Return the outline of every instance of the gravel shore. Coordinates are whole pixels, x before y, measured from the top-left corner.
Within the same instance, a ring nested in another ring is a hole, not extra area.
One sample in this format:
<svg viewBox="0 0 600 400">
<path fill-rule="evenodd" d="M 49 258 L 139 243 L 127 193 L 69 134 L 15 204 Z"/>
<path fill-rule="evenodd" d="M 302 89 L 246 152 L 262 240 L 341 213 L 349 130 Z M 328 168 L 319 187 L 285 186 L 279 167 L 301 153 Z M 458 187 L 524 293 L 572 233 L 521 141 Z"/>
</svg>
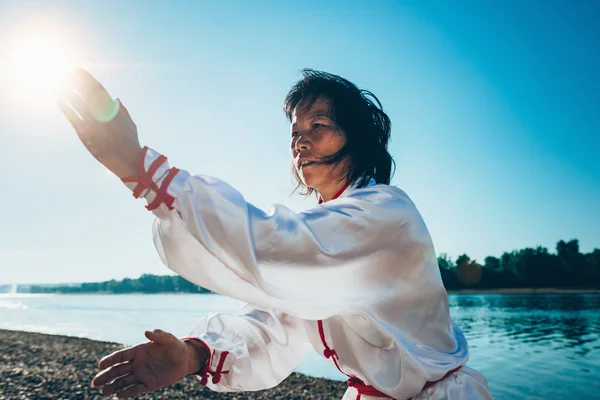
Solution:
<svg viewBox="0 0 600 400">
<path fill-rule="evenodd" d="M 101 396 L 97 388 L 90 387 L 90 382 L 97 372 L 97 362 L 101 357 L 124 347 L 118 344 L 71 337 L 16 331 L 0 330 L 0 400 L 27 399 L 57 400 L 62 399 L 102 399 L 117 398 L 113 396 Z M 136 397 L 136 399 L 340 399 L 346 388 L 345 382 L 314 378 L 295 373 L 275 388 L 258 392 L 248 392 L 232 394 L 222 394 L 210 391 L 202 386 L 196 378 L 187 377 L 171 387 Z"/>
</svg>

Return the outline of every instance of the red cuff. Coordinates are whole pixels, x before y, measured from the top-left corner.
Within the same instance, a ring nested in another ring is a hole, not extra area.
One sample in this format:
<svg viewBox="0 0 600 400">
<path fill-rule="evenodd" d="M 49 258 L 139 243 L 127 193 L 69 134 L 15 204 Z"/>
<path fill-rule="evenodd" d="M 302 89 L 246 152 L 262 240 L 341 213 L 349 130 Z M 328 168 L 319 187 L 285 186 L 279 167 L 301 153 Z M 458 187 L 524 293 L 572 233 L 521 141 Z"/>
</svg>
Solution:
<svg viewBox="0 0 600 400">
<path fill-rule="evenodd" d="M 173 203 L 175 198 L 167 193 L 167 190 L 171 182 L 179 171 L 180 170 L 174 167 L 169 170 L 169 171 L 158 190 L 156 190 L 156 197 L 151 203 L 146 206 L 147 209 L 151 211 L 159 207 L 161 203 L 165 203 L 170 211 L 173 209 Z"/>
<path fill-rule="evenodd" d="M 149 149 L 146 145 L 144 148 L 139 152 L 137 160 L 137 176 L 132 176 L 121 178 L 122 182 L 127 183 L 137 183 L 133 190 L 133 197 L 138 198 L 149 188 L 155 192 L 157 196 L 145 207 L 151 211 L 156 209 L 164 202 L 170 211 L 173 209 L 174 197 L 168 194 L 167 190 L 170 184 L 179 171 L 179 169 L 173 167 L 168 171 L 159 189 L 156 183 L 152 180 L 157 170 L 167 161 L 167 157 L 161 155 L 152 162 L 147 172 L 144 167 L 146 155 Z"/>
<path fill-rule="evenodd" d="M 121 180 L 125 183 L 131 182 L 138 183 L 133 191 L 133 196 L 138 199 L 143 191 L 149 188 L 157 190 L 156 184 L 152 180 L 152 178 L 160 166 L 167 161 L 167 157 L 161 155 L 152 163 L 147 171 L 145 171 L 144 164 L 146 155 L 149 148 L 146 146 L 139 152 L 137 160 L 137 176 L 125 177 Z"/>
<path fill-rule="evenodd" d="M 201 376 L 201 384 L 205 386 L 208 382 L 209 373 L 212 375 L 212 383 L 215 384 L 220 383 L 221 375 L 230 372 L 228 371 L 222 371 L 225 361 L 229 353 L 228 351 L 221 352 L 218 364 L 217 365 L 216 371 L 210 371 L 210 367 L 212 359 L 215 354 L 215 350 L 211 351 L 210 347 L 206 343 L 200 339 L 195 337 L 185 337 L 180 340 L 186 341 L 187 340 L 195 341 L 199 343 L 207 350 L 208 354 L 208 358 L 204 366 L 200 372 L 193 374 Z"/>
</svg>

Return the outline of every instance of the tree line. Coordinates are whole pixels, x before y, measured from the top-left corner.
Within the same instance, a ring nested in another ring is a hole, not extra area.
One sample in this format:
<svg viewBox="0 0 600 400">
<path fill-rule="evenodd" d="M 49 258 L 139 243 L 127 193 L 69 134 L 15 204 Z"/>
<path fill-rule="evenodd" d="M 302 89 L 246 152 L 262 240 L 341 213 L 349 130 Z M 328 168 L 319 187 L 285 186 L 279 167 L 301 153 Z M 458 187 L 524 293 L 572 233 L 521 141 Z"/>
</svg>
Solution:
<svg viewBox="0 0 600 400">
<path fill-rule="evenodd" d="M 447 290 L 474 289 L 531 288 L 600 289 L 600 248 L 586 254 L 580 252 L 578 239 L 567 241 L 560 240 L 556 245 L 556 253 L 551 253 L 544 247 L 527 248 L 506 252 L 499 257 L 487 256 L 482 264 L 472 259 L 466 254 L 461 255 L 454 261 L 444 253 L 437 258 L 443 283 Z M 210 291 L 194 284 L 177 275 L 173 276 L 162 276 L 145 274 L 137 279 L 126 279 L 76 285 L 51 287 L 31 286 L 30 291 L 36 293 L 159 293 L 165 292 L 210 293 Z"/>
<path fill-rule="evenodd" d="M 143 274 L 140 278 L 136 279 L 111 280 L 103 282 L 87 283 L 83 283 L 79 285 L 65 285 L 53 287 L 46 287 L 33 285 L 29 288 L 31 293 L 112 293 L 116 294 L 127 293 L 162 293 L 166 292 L 187 293 L 212 293 L 207 289 L 203 288 L 192 283 L 177 275 L 171 276 L 172 275 L 163 276 L 148 274 Z"/>
<path fill-rule="evenodd" d="M 561 240 L 556 245 L 556 253 L 551 253 L 544 247 L 526 248 L 503 253 L 499 258 L 491 256 L 486 257 L 482 265 L 478 263 L 466 254 L 459 256 L 455 262 L 445 255 L 438 256 L 438 262 L 446 290 L 469 289 L 527 288 L 596 289 L 600 289 L 600 249 L 594 249 L 591 253 L 584 254 L 580 252 L 578 240 L 574 239 L 567 242 Z"/>
</svg>

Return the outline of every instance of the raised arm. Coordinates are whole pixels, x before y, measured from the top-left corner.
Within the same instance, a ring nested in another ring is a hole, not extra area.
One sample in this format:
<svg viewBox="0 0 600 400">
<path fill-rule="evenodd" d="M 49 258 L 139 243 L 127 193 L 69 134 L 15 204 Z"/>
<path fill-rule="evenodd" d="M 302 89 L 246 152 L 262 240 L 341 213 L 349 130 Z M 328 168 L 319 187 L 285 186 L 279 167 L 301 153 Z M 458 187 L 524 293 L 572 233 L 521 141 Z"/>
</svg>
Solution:
<svg viewBox="0 0 600 400">
<path fill-rule="evenodd" d="M 155 244 L 165 264 L 188 280 L 217 292 L 266 308 L 276 308 L 292 315 L 308 319 L 323 319 L 332 315 L 355 313 L 361 308 L 395 298 L 399 292 L 418 285 L 407 285 L 408 280 L 418 279 L 424 265 L 436 262 L 429 235 L 419 214 L 410 200 L 399 190 L 386 185 L 355 190 L 349 196 L 328 202 L 304 213 L 295 213 L 282 206 L 276 206 L 265 212 L 248 203 L 239 192 L 221 180 L 168 167 L 164 157 L 148 149 L 140 152 L 137 130 L 127 111 L 118 102 L 114 102 L 100 84 L 88 74 L 81 71 L 75 75 L 66 103 L 60 103 L 87 149 L 108 168 L 123 179 L 137 197 L 146 197 L 149 208 L 160 218 L 155 225 Z M 438 268 L 428 268 L 436 273 Z"/>
<path fill-rule="evenodd" d="M 274 307 L 301 318 L 320 319 L 342 313 L 356 312 L 358 306 L 396 296 L 401 276 L 409 276 L 431 248 L 428 234 L 412 202 L 397 189 L 387 186 L 354 190 L 349 196 L 329 202 L 303 213 L 296 213 L 278 204 L 265 212 L 247 202 L 240 193 L 223 181 L 208 176 L 190 175 L 187 171 L 171 168 L 159 153 L 146 148 L 138 165 L 142 168 L 136 178 L 124 179 L 136 196 L 146 196 L 148 206 L 158 217 L 155 226 L 155 243 L 164 264 L 190 281 L 219 293 L 265 307 Z"/>
</svg>

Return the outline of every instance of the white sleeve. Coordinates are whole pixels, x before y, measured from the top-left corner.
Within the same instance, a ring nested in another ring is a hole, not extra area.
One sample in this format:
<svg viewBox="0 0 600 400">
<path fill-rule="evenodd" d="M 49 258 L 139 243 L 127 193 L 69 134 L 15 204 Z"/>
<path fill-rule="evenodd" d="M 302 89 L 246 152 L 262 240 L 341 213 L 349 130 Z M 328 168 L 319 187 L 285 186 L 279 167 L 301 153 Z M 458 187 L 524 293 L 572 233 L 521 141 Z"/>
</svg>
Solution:
<svg viewBox="0 0 600 400">
<path fill-rule="evenodd" d="M 275 205 L 265 212 L 247 202 L 240 193 L 223 181 L 204 175 L 191 176 L 187 171 L 167 168 L 166 162 L 155 174 L 156 194 L 151 190 L 146 197 L 156 215 L 154 238 L 156 247 L 164 263 L 171 269 L 193 283 L 230 297 L 266 308 L 274 308 L 303 319 L 324 319 L 334 315 L 356 312 L 363 307 L 394 298 L 400 290 L 406 290 L 406 282 L 416 275 L 415 265 L 421 265 L 424 257 L 436 259 L 428 250 L 432 248 L 429 235 L 412 202 L 398 189 L 384 185 L 355 190 L 348 196 L 325 203 L 303 213 L 296 213 L 280 205 Z M 148 151 L 145 163 L 146 169 L 158 157 L 158 153 Z M 157 209 L 156 197 L 164 200 Z"/>
<path fill-rule="evenodd" d="M 306 337 L 302 321 L 285 314 L 270 310 L 264 310 L 246 306 L 235 314 L 210 314 L 201 319 L 190 335 L 202 341 L 211 356 L 199 377 L 203 383 L 212 390 L 221 392 L 240 391 L 255 391 L 274 387 L 286 378 L 303 360 L 310 346 Z"/>
</svg>

